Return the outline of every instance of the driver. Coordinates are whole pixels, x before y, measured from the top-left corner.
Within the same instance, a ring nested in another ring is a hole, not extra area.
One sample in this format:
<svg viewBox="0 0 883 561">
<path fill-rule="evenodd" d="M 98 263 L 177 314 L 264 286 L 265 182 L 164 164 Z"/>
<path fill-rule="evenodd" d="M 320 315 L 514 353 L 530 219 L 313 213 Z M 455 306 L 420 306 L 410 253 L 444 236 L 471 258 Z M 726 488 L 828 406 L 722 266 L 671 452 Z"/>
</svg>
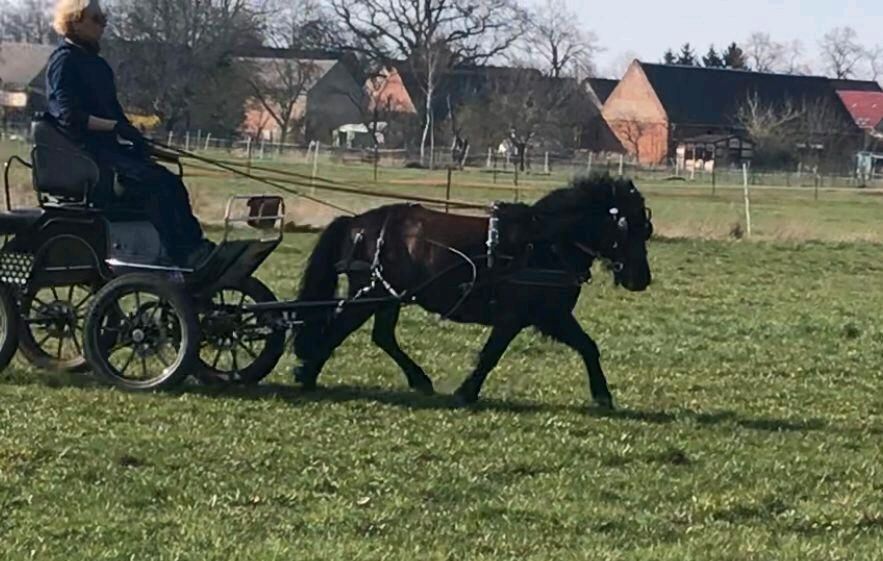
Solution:
<svg viewBox="0 0 883 561">
<path fill-rule="evenodd" d="M 48 112 L 68 135 L 83 144 L 102 170 L 112 169 L 131 196 L 140 203 L 157 231 L 169 257 L 179 266 L 194 267 L 207 257 L 215 245 L 205 239 L 198 221 L 193 215 L 186 188 L 178 176 L 151 160 L 148 145 L 141 133 L 129 122 L 118 100 L 113 71 L 107 62 L 99 56 L 99 44 L 107 24 L 107 17 L 97 0 L 60 0 L 55 7 L 53 28 L 64 38 L 48 60 L 47 75 Z"/>
</svg>

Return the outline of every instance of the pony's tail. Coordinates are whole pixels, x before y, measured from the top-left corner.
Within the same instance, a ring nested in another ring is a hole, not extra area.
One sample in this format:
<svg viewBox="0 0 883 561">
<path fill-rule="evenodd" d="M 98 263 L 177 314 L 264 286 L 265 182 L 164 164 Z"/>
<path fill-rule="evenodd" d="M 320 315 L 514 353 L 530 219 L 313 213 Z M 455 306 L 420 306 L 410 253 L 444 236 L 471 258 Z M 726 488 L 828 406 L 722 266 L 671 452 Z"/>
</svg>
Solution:
<svg viewBox="0 0 883 561">
<path fill-rule="evenodd" d="M 328 226 L 321 235 L 309 259 L 301 284 L 298 299 L 302 301 L 309 301 L 330 300 L 336 292 L 338 281 L 338 273 L 336 265 L 342 253 L 342 249 L 352 221 L 351 217 L 339 217 Z"/>
</svg>

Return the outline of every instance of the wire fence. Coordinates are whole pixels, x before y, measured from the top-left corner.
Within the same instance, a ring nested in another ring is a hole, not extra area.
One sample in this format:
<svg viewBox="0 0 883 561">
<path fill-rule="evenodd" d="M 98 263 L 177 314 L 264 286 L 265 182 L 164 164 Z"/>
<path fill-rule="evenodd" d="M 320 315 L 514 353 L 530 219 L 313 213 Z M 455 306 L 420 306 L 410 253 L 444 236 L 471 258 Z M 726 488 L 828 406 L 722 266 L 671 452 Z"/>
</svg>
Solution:
<svg viewBox="0 0 883 561">
<path fill-rule="evenodd" d="M 602 153 L 587 151 L 560 152 L 528 150 L 523 159 L 512 152 L 493 147 L 457 151 L 450 148 L 437 148 L 433 150 L 348 148 L 316 142 L 304 143 L 281 143 L 247 137 L 220 138 L 200 131 L 182 133 L 153 134 L 154 139 L 183 150 L 256 162 L 274 162 L 308 166 L 313 177 L 322 177 L 326 165 L 360 166 L 369 165 L 375 167 L 374 180 L 378 179 L 378 170 L 386 168 L 403 168 L 436 170 L 475 171 L 485 173 L 491 185 L 510 185 L 514 187 L 546 177 L 562 179 L 599 172 L 617 176 L 627 176 L 641 182 L 706 186 L 713 192 L 717 187 L 741 187 L 744 180 L 741 164 L 718 168 L 713 162 L 678 162 L 673 159 L 664 165 L 649 166 L 640 164 L 631 156 L 615 153 Z M 798 164 L 792 169 L 762 169 L 749 165 L 748 181 L 751 186 L 822 189 L 837 188 L 883 188 L 883 169 L 873 169 L 870 174 L 858 173 L 855 164 L 846 165 L 841 173 L 820 173 L 818 169 Z M 24 126 L 0 131 L 0 139 L 28 142 L 29 132 Z"/>
</svg>

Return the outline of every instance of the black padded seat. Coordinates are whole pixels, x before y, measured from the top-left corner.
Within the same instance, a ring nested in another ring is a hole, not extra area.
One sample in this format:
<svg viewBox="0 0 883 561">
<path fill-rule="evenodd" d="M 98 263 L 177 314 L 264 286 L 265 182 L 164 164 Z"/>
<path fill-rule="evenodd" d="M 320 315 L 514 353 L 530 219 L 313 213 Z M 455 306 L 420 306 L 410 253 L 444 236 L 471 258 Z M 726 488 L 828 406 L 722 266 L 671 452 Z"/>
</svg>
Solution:
<svg viewBox="0 0 883 561">
<path fill-rule="evenodd" d="M 91 157 L 72 140 L 59 130 L 51 120 L 44 118 L 33 122 L 32 127 L 34 146 L 32 152 L 34 189 L 41 195 L 49 195 L 65 202 L 86 202 L 89 193 L 98 185 L 100 175 L 98 166 Z"/>
<path fill-rule="evenodd" d="M 44 214 L 43 209 L 36 209 L 30 208 L 8 211 L 4 212 L 0 212 L 0 235 L 11 235 L 20 233 L 25 231 L 35 224 Z"/>
</svg>

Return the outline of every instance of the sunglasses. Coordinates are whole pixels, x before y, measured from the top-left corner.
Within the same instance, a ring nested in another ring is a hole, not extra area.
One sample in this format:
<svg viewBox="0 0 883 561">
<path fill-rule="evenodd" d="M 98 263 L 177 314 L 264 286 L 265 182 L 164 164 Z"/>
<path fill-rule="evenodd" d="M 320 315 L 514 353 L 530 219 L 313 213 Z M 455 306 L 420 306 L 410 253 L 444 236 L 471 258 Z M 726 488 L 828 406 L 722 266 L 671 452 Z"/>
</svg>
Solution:
<svg viewBox="0 0 883 561">
<path fill-rule="evenodd" d="M 102 13 L 97 13 L 89 15 L 89 19 L 93 22 L 102 27 L 106 27 L 108 22 L 108 18 L 106 14 Z"/>
</svg>

